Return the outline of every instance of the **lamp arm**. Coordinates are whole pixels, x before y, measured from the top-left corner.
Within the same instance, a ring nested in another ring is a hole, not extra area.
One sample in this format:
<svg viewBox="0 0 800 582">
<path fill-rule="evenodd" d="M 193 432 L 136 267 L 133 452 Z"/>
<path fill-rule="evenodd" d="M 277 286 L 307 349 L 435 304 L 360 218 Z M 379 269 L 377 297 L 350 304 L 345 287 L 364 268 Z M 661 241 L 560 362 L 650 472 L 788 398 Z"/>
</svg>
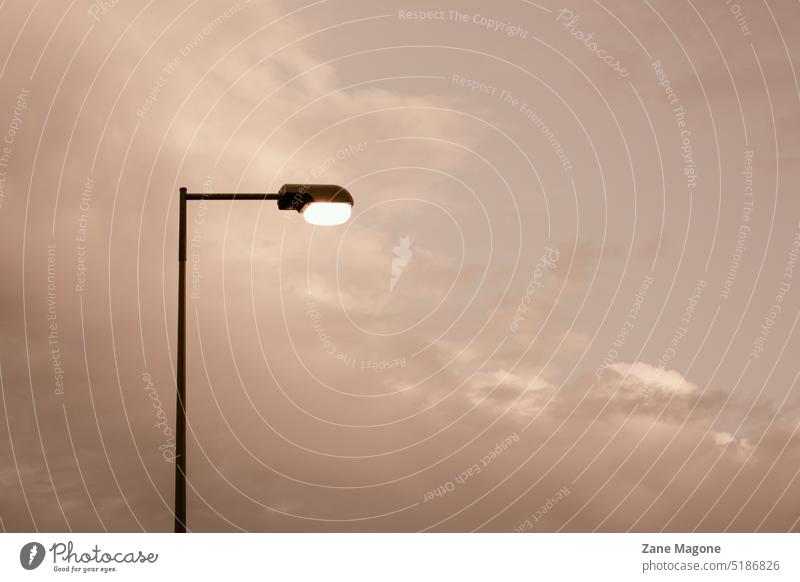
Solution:
<svg viewBox="0 0 800 582">
<path fill-rule="evenodd" d="M 186 193 L 186 199 L 189 200 L 278 200 L 282 198 L 281 194 L 273 193 L 194 193 Z"/>
</svg>

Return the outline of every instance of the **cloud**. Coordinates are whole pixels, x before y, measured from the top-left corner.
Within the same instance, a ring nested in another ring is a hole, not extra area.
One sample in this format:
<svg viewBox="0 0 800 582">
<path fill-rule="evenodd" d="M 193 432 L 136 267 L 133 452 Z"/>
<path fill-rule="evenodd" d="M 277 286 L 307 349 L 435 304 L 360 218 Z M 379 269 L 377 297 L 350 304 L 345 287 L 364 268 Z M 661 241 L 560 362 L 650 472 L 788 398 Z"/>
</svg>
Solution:
<svg viewBox="0 0 800 582">
<path fill-rule="evenodd" d="M 655 367 L 645 363 L 639 362 L 631 364 L 617 363 L 609 367 L 623 378 L 622 384 L 624 389 L 648 395 L 654 391 L 671 394 L 687 395 L 697 390 L 697 386 L 686 381 L 684 377 L 677 371 Z"/>
</svg>

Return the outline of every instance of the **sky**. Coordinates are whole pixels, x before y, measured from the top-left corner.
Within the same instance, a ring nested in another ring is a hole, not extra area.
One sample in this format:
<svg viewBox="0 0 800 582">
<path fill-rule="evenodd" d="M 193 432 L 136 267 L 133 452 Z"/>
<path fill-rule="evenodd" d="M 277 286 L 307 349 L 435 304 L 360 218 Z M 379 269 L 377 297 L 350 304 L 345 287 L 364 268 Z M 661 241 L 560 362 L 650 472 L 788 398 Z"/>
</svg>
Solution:
<svg viewBox="0 0 800 582">
<path fill-rule="evenodd" d="M 4 282 L 0 290 L 0 528 L 4 531 L 172 531 L 173 524 L 178 192 L 275 192 L 285 183 L 334 183 L 348 188 L 355 200 L 351 221 L 339 227 L 312 227 L 296 212 L 277 212 L 273 201 L 196 201 L 189 203 L 187 281 L 188 528 L 193 531 L 453 531 L 457 532 L 800 531 L 798 354 L 800 306 L 800 108 L 800 7 L 790 0 L 614 3 L 598 1 L 439 2 L 225 0 L 32 2 L 0 1 L 0 216 Z"/>
</svg>

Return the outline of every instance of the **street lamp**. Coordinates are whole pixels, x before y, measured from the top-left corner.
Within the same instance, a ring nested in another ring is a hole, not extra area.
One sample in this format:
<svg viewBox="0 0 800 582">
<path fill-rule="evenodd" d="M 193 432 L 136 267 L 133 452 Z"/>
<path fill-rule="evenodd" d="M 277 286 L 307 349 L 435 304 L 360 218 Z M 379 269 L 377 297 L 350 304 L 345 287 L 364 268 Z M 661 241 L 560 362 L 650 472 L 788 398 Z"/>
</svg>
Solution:
<svg viewBox="0 0 800 582">
<path fill-rule="evenodd" d="M 177 389 L 176 423 L 175 514 L 175 533 L 186 533 L 186 388 L 185 381 L 186 349 L 185 345 L 186 325 L 185 315 L 186 299 L 187 221 L 187 200 L 276 200 L 279 210 L 293 210 L 302 214 L 308 223 L 316 225 L 340 225 L 349 219 L 354 201 L 350 193 L 342 187 L 335 185 L 286 184 L 275 194 L 232 194 L 188 193 L 186 188 L 180 187 L 179 230 L 178 330 L 176 379 Z"/>
</svg>

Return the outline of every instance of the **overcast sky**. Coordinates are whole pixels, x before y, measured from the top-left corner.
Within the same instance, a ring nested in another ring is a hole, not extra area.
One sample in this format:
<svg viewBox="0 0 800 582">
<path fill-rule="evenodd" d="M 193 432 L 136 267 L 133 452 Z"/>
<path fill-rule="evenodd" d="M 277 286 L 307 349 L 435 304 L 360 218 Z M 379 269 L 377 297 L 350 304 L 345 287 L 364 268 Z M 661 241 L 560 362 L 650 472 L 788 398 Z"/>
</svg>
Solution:
<svg viewBox="0 0 800 582">
<path fill-rule="evenodd" d="M 800 297 L 800 108 L 796 66 L 800 55 L 800 7 L 791 0 L 615 3 L 580 0 L 568 2 L 389 2 L 384 0 L 108 2 L 0 2 L 0 217 L 4 281 L 0 289 L 0 526 L 7 531 L 171 531 L 173 501 L 178 187 L 197 192 L 275 192 L 284 183 L 336 183 L 354 195 L 353 217 L 344 227 L 316 228 L 269 202 L 192 202 L 189 211 L 188 313 L 189 529 L 197 531 L 786 531 L 800 529 L 798 365 Z"/>
</svg>

